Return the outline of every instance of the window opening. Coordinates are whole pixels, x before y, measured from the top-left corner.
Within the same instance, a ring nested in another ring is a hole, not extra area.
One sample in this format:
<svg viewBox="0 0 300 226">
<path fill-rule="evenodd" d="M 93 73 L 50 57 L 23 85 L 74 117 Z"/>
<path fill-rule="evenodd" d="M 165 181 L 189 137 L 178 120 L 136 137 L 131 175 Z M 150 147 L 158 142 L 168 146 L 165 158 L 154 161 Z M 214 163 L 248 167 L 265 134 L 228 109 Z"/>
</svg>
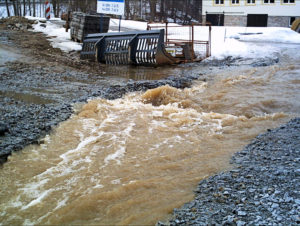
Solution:
<svg viewBox="0 0 300 226">
<path fill-rule="evenodd" d="M 214 2 L 216 5 L 223 4 L 224 4 L 224 0 L 214 0 Z"/>
<path fill-rule="evenodd" d="M 291 4 L 295 3 L 295 0 L 283 0 L 283 3 L 286 4 Z"/>
<path fill-rule="evenodd" d="M 264 3 L 267 4 L 274 4 L 275 2 L 275 0 L 264 0 Z"/>
</svg>

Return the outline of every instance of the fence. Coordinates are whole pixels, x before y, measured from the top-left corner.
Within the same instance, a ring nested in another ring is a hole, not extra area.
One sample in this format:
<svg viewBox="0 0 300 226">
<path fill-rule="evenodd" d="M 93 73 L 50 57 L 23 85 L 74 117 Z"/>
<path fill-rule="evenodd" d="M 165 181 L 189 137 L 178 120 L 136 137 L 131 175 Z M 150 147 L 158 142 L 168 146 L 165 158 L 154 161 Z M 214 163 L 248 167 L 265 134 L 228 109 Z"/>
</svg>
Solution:
<svg viewBox="0 0 300 226">
<path fill-rule="evenodd" d="M 160 29 L 165 29 L 165 38 L 164 40 L 166 49 L 172 56 L 181 58 L 190 59 L 203 60 L 211 55 L 211 26 L 193 25 L 195 24 L 189 25 L 182 25 L 166 23 L 148 23 L 147 30 Z M 190 56 L 185 55 L 183 54 L 190 53 Z M 189 51 L 188 51 L 184 48 L 189 48 Z"/>
</svg>

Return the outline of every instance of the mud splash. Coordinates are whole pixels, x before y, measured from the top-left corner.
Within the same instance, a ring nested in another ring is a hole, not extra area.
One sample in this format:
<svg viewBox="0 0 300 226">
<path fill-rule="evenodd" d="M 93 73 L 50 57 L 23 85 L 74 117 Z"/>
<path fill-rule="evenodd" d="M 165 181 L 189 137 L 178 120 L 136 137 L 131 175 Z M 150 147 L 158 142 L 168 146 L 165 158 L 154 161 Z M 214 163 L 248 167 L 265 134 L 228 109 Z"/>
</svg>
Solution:
<svg viewBox="0 0 300 226">
<path fill-rule="evenodd" d="M 0 204 L 1 211 L 0 219 L 3 224 L 111 224 L 115 225 L 130 224 L 153 224 L 158 220 L 166 219 L 174 208 L 193 198 L 192 192 L 198 181 L 210 175 L 230 167 L 229 159 L 232 154 L 240 149 L 258 134 L 278 125 L 297 115 L 300 111 L 300 90 L 297 82 L 300 71 L 299 66 L 272 66 L 266 68 L 252 69 L 215 75 L 212 82 L 195 81 L 193 86 L 182 90 L 164 86 L 142 93 L 131 93 L 120 99 L 115 100 L 95 99 L 90 101 L 66 122 L 60 124 L 52 134 L 46 137 L 41 145 L 28 147 L 21 152 L 13 154 L 0 170 L 1 185 Z"/>
</svg>

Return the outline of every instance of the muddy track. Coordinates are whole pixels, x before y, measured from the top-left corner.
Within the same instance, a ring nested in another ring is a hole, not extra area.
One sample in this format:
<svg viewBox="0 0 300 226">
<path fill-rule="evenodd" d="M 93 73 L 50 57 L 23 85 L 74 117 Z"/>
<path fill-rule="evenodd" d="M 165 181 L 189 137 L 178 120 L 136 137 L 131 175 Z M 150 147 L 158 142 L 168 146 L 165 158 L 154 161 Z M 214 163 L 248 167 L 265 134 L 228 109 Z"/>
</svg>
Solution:
<svg viewBox="0 0 300 226">
<path fill-rule="evenodd" d="M 97 73 L 97 70 L 92 70 L 98 66 L 90 62 L 84 62 L 80 61 L 78 52 L 64 53 L 60 49 L 52 47 L 49 41 L 44 34 L 30 31 L 27 30 L 23 31 L 5 30 L 1 29 L 0 32 L 2 41 L 7 45 L 13 48 L 20 53 L 24 56 L 24 57 L 35 60 L 30 62 L 32 66 L 44 64 L 47 64 L 47 66 L 52 66 L 63 65 L 71 68 L 75 70 L 86 71 Z M 27 61 L 29 60 L 23 59 L 21 61 Z"/>
</svg>

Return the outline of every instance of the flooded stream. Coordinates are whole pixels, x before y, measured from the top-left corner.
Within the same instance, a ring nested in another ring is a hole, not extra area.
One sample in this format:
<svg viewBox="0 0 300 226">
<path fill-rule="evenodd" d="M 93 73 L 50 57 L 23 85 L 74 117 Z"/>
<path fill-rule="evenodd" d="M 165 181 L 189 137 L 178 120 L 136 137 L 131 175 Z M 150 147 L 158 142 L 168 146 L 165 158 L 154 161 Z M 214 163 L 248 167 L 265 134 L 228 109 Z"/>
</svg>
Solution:
<svg viewBox="0 0 300 226">
<path fill-rule="evenodd" d="M 81 106 L 75 105 L 76 113 L 68 120 L 60 124 L 51 134 L 46 136 L 41 145 L 29 146 L 22 151 L 12 155 L 0 170 L 0 210 L 0 221 L 4 224 L 89 224 L 116 225 L 133 224 L 137 225 L 154 224 L 159 220 L 166 220 L 173 209 L 180 206 L 193 198 L 193 191 L 200 180 L 216 173 L 230 168 L 229 160 L 233 153 L 240 150 L 253 138 L 269 128 L 273 128 L 300 114 L 300 65 L 288 60 L 277 65 L 256 68 L 250 67 L 220 70 L 216 74 L 212 71 L 205 82 L 198 80 L 194 82 L 192 87 L 182 90 L 166 86 L 143 92 L 130 93 L 121 99 L 111 100 L 96 98 Z"/>
</svg>

